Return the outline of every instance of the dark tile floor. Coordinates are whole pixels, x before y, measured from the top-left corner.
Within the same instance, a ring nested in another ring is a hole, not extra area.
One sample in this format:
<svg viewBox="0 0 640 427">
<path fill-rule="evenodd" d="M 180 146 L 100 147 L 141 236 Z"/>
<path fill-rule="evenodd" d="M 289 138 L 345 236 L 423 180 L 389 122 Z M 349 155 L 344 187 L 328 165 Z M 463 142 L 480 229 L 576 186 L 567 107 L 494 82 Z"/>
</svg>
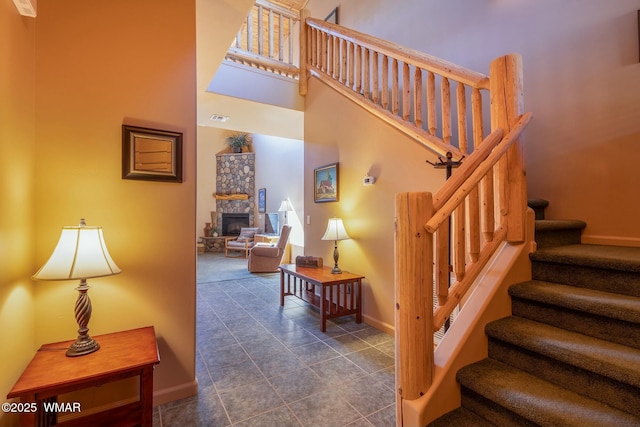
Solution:
<svg viewBox="0 0 640 427">
<path fill-rule="evenodd" d="M 199 395 L 154 408 L 154 426 L 164 427 L 173 426 L 307 426 L 322 427 L 353 426 L 395 426 L 394 363 L 394 345 L 392 337 L 365 324 L 356 324 L 353 315 L 328 321 L 326 333 L 320 332 L 318 311 L 294 297 L 287 297 L 284 309 L 279 304 L 279 274 L 251 274 L 247 272 L 245 259 L 229 259 L 217 254 L 207 253 L 198 255 L 197 286 L 197 349 L 196 372 L 199 385 Z"/>
</svg>

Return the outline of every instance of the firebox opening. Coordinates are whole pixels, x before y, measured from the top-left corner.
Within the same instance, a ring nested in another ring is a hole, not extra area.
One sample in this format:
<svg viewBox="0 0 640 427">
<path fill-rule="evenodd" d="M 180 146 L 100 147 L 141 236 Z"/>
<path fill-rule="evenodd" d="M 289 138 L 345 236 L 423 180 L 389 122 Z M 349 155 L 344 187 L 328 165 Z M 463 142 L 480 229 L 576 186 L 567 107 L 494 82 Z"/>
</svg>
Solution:
<svg viewBox="0 0 640 427">
<path fill-rule="evenodd" d="M 223 236 L 238 236 L 242 227 L 249 227 L 249 213 L 222 213 L 222 230 Z"/>
</svg>

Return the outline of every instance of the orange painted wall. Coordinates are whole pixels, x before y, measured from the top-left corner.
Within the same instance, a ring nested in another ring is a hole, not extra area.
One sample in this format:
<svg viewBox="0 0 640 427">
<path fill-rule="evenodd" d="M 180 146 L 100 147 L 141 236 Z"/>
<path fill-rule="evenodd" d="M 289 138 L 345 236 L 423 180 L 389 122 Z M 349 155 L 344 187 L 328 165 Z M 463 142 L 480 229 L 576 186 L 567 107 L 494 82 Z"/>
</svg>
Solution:
<svg viewBox="0 0 640 427">
<path fill-rule="evenodd" d="M 34 85 L 35 49 L 35 24 L 32 19 L 21 17 L 10 1 L 1 1 L 0 6 L 0 76 L 0 343 L 0 395 L 6 395 L 32 356 L 34 349 L 34 308 L 33 285 L 30 279 L 34 247 L 33 243 L 34 235 L 32 223 L 35 212 L 33 196 L 35 143 L 35 89 Z M 16 425 L 16 417 L 0 411 L 0 426 Z"/>
<path fill-rule="evenodd" d="M 196 140 L 195 1 L 178 0 L 85 2 L 77 0 L 41 0 L 38 5 L 36 48 L 37 66 L 36 70 L 35 239 L 34 269 L 46 260 L 56 243 L 62 226 L 75 224 L 84 217 L 89 225 L 101 225 L 111 254 L 122 270 L 120 275 L 90 280 L 93 315 L 89 326 L 93 335 L 154 324 L 158 338 L 161 361 L 155 372 L 156 404 L 195 392 L 195 249 L 194 243 L 196 178 L 195 167 Z M 184 183 L 173 183 L 121 180 L 121 127 L 124 123 L 183 132 L 183 157 Z M 40 343 L 73 338 L 77 327 L 72 313 L 76 295 L 74 282 L 36 282 L 36 288 L 35 342 Z"/>
</svg>

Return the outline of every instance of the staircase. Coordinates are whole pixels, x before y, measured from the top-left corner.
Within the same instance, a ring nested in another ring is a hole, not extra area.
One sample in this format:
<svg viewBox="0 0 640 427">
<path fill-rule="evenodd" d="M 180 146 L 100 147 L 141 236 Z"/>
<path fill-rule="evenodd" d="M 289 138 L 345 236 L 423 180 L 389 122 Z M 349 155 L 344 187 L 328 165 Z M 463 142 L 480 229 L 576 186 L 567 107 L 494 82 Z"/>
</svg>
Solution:
<svg viewBox="0 0 640 427">
<path fill-rule="evenodd" d="M 580 235 L 586 224 L 581 221 L 556 221 L 543 219 L 547 201 L 533 200 L 528 203 L 536 213 L 536 241 L 539 249 L 531 255 L 533 280 L 513 285 L 509 291 L 512 301 L 512 316 L 488 324 L 485 329 L 488 337 L 488 358 L 458 370 L 457 379 L 461 387 L 461 407 L 431 422 L 429 427 L 487 426 L 640 426 L 640 248 L 617 247 L 580 244 Z"/>
</svg>

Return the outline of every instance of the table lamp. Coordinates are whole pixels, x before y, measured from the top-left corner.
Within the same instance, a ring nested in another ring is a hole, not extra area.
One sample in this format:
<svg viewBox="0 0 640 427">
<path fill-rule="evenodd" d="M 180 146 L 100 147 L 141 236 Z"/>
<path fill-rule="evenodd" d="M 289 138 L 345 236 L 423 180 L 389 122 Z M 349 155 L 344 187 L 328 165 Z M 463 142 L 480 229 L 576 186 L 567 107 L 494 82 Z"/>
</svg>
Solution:
<svg viewBox="0 0 640 427">
<path fill-rule="evenodd" d="M 288 212 L 294 210 L 288 198 L 283 200 L 278 210 L 280 212 L 284 212 L 285 220 L 285 225 L 288 225 Z"/>
<path fill-rule="evenodd" d="M 88 324 L 92 313 L 91 302 L 87 293 L 89 288 L 86 279 L 117 274 L 122 272 L 110 256 L 103 238 L 102 227 L 96 226 L 86 226 L 85 220 L 81 218 L 79 226 L 67 226 L 63 227 L 58 243 L 49 259 L 36 273 L 33 278 L 39 280 L 65 280 L 80 279 L 80 285 L 76 288 L 79 294 L 74 308 L 75 317 L 79 327 L 77 340 L 68 348 L 66 355 L 71 357 L 89 354 L 99 349 L 99 344 L 89 336 Z"/>
<path fill-rule="evenodd" d="M 338 266 L 338 260 L 339 256 L 338 249 L 338 240 L 345 240 L 350 238 L 345 229 L 342 219 L 334 217 L 334 218 L 329 219 L 327 228 L 324 235 L 323 234 L 322 240 L 334 240 L 334 250 L 333 254 L 334 262 L 334 266 L 330 273 L 337 274 L 343 273 Z"/>
</svg>

